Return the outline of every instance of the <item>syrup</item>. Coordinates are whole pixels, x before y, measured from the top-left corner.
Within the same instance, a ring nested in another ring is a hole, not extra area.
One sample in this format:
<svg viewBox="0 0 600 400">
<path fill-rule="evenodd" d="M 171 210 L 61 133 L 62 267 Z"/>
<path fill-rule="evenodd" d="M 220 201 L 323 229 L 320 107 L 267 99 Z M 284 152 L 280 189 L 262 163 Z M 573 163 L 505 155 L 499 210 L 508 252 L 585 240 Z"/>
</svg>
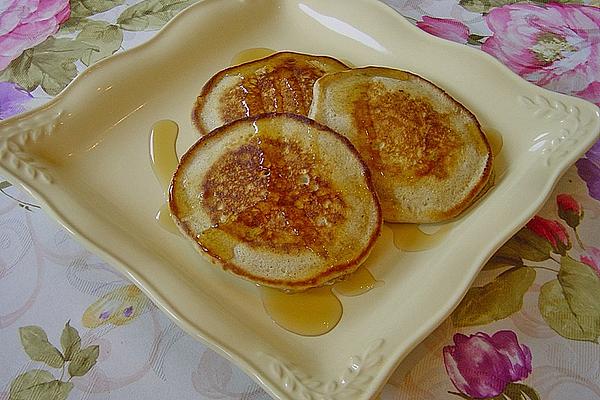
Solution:
<svg viewBox="0 0 600 400">
<path fill-rule="evenodd" d="M 162 120 L 155 123 L 152 128 L 150 136 L 150 155 L 152 168 L 158 180 L 161 185 L 166 197 L 168 194 L 168 190 L 173 173 L 177 167 L 178 163 L 178 159 L 176 151 L 176 141 L 178 134 L 178 126 L 174 121 L 168 120 Z"/>
<path fill-rule="evenodd" d="M 362 266 L 355 272 L 344 279 L 337 282 L 334 286 L 335 292 L 341 295 L 351 297 L 363 294 L 374 288 L 382 285 L 383 281 L 377 281 L 370 272 L 369 270 Z"/>
<path fill-rule="evenodd" d="M 290 293 L 266 287 L 260 287 L 263 304 L 266 311 L 273 321 L 281 327 L 291 332 L 304 336 L 315 336 L 322 335 L 332 330 L 340 322 L 343 312 L 343 306 L 336 293 L 345 296 L 357 296 L 363 294 L 376 287 L 382 285 L 383 281 L 377 281 L 365 267 L 361 267 L 352 274 L 334 284 L 312 289 L 297 293 Z"/>
<path fill-rule="evenodd" d="M 233 259 L 235 254 L 234 255 L 235 241 L 227 235 L 227 233 L 217 227 L 211 227 L 201 232 L 198 238 L 201 239 L 201 243 L 203 243 L 205 247 L 205 251 L 208 251 L 212 255 L 223 261 L 228 261 Z"/>
<path fill-rule="evenodd" d="M 263 58 L 275 53 L 275 50 L 267 48 L 250 48 L 241 51 L 234 56 L 231 61 L 231 65 L 236 65 L 252 61 Z"/>
<path fill-rule="evenodd" d="M 507 168 L 505 157 L 501 153 L 503 146 L 503 138 L 501 134 L 496 129 L 485 128 L 484 131 L 491 148 L 494 159 L 493 162 L 493 171 L 495 175 L 495 181 L 497 182 L 503 175 Z"/>
<path fill-rule="evenodd" d="M 172 176 L 178 165 L 178 159 L 176 151 L 176 142 L 178 134 L 178 126 L 174 121 L 168 120 L 162 120 L 155 123 L 152 127 L 150 135 L 150 158 L 153 171 L 163 190 L 165 202 L 168 202 L 169 191 L 169 187 Z M 164 229 L 175 234 L 179 234 L 178 229 L 173 220 L 167 203 L 165 203 L 158 211 L 155 218 L 159 225 Z"/>
<path fill-rule="evenodd" d="M 501 134 L 496 130 L 487 128 L 484 131 L 487 139 L 489 143 L 494 157 L 497 157 L 500 153 L 503 147 L 503 139 Z"/>
<path fill-rule="evenodd" d="M 338 298 L 333 294 L 330 285 L 318 288 L 311 289 L 298 293 L 287 293 L 276 289 L 261 287 L 261 295 L 264 308 L 274 322 L 283 328 L 294 333 L 305 336 L 317 336 L 327 333 L 337 325 L 341 318 L 343 310 L 342 305 Z"/>
<path fill-rule="evenodd" d="M 421 227 L 416 224 L 392 223 L 385 223 L 385 225 L 393 231 L 394 241 L 395 247 L 402 251 L 413 252 L 429 250 L 439 245 L 451 230 L 452 224 L 448 223 L 442 225 L 434 226 L 440 228 L 434 231 L 430 230 L 431 226 L 425 226 Z"/>
<path fill-rule="evenodd" d="M 158 224 L 164 229 L 174 234 L 178 234 L 180 233 L 176 225 L 171 216 L 169 208 L 166 202 L 158 211 L 155 217 Z"/>
</svg>

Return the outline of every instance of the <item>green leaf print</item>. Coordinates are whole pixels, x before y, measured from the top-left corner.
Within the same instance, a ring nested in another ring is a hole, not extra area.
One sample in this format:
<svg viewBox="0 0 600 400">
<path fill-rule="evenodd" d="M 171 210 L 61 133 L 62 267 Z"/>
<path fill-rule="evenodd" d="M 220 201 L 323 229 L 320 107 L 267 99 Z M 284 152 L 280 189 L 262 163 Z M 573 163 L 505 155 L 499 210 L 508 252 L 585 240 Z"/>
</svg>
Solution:
<svg viewBox="0 0 600 400">
<path fill-rule="evenodd" d="M 540 400 L 540 396 L 534 389 L 526 385 L 517 383 L 508 383 L 506 387 L 502 393 L 494 397 L 486 398 L 488 400 Z M 448 393 L 467 400 L 476 400 L 471 397 L 461 393 L 455 392 L 448 392 Z"/>
<path fill-rule="evenodd" d="M 113 54 L 121 45 L 123 38 L 123 33 L 118 26 L 109 24 L 102 21 L 92 21 L 86 25 L 81 32 L 77 35 L 76 40 L 88 47 L 83 53 L 81 60 L 85 65 L 89 65 L 101 59 Z"/>
<path fill-rule="evenodd" d="M 75 32 L 81 30 L 89 23 L 94 21 L 85 17 L 75 17 L 71 16 L 67 21 L 60 26 L 59 34 L 70 33 Z"/>
<path fill-rule="evenodd" d="M 122 29 L 133 31 L 156 30 L 160 28 L 165 24 L 180 11 L 198 0 L 145 0 L 124 10 L 118 18 L 117 22 Z"/>
<path fill-rule="evenodd" d="M 99 353 L 99 345 L 92 345 L 78 351 L 74 354 L 68 368 L 68 371 L 71 376 L 83 376 L 96 364 Z"/>
<path fill-rule="evenodd" d="M 485 265 L 483 269 L 490 270 L 511 266 L 523 266 L 523 261 L 519 253 L 520 249 L 519 242 L 511 239 L 500 248 Z"/>
<path fill-rule="evenodd" d="M 509 400 L 540 400 L 540 397 L 536 390 L 526 385 L 517 383 L 509 383 L 506 387 L 503 393 Z M 505 398 L 499 397 L 503 400 Z"/>
<path fill-rule="evenodd" d="M 520 0 L 460 0 L 459 3 L 462 7 L 472 12 L 481 13 L 487 13 L 490 9 L 501 6 L 509 4 L 513 4 L 522 1 Z"/>
<path fill-rule="evenodd" d="M 76 329 L 70 326 L 68 321 L 62 332 L 60 340 L 62 349 L 64 353 L 64 357 L 67 361 L 71 360 L 71 356 L 79 351 L 80 349 L 81 340 L 79 334 Z"/>
<path fill-rule="evenodd" d="M 481 13 L 487 13 L 493 8 L 500 7 L 506 5 L 525 2 L 530 3 L 536 4 L 540 4 L 540 5 L 552 2 L 576 4 L 582 4 L 585 2 L 582 0 L 540 0 L 534 1 L 512 0 L 460 0 L 459 3 L 462 7 L 472 12 Z M 592 5 L 598 5 L 600 1 L 596 0 L 593 0 L 589 3 Z"/>
<path fill-rule="evenodd" d="M 541 314 L 550 327 L 563 337 L 575 340 L 598 342 L 600 335 L 600 279 L 590 267 L 565 255 L 561 260 L 561 268 L 558 275 L 558 279 L 548 282 L 542 286 L 538 302 Z"/>
<path fill-rule="evenodd" d="M 517 255 L 521 258 L 532 261 L 543 261 L 548 260 L 553 249 L 549 241 L 537 235 L 529 229 L 524 227 L 506 243 L 503 247 L 509 249 L 511 254 Z"/>
<path fill-rule="evenodd" d="M 71 378 L 85 375 L 96 364 L 99 353 L 99 345 L 92 345 L 80 350 L 80 335 L 67 321 L 61 335 L 60 342 L 66 356 L 62 355 L 59 350 L 49 343 L 47 336 L 43 329 L 37 326 L 28 326 L 19 328 L 20 338 L 26 353 L 35 361 L 42 361 L 53 368 L 62 368 L 60 379 L 56 379 L 50 372 L 39 369 L 30 370 L 16 377 L 10 385 L 8 400 L 66 400 L 74 386 L 71 382 Z M 67 381 L 62 381 L 65 370 L 65 364 L 67 364 L 70 377 Z"/>
<path fill-rule="evenodd" d="M 3 190 L 7 188 L 12 186 L 12 183 L 11 183 L 7 181 L 1 181 L 0 184 L 0 190 Z"/>
<path fill-rule="evenodd" d="M 6 80 L 17 83 L 30 92 L 40 85 L 50 95 L 56 95 L 70 83 L 78 73 L 74 62 L 80 58 L 89 49 L 90 45 L 66 38 L 59 38 L 49 37 L 48 39 L 33 48 L 24 51 L 22 55 L 11 62 L 8 68 L 3 72 L 1 77 Z"/>
<path fill-rule="evenodd" d="M 53 381 L 54 377 L 48 371 L 37 369 L 36 369 L 25 372 L 14 379 L 10 387 L 9 394 L 9 399 L 12 400 L 31 400 L 31 390 L 39 385 Z"/>
<path fill-rule="evenodd" d="M 22 87 L 28 91 L 32 91 L 41 84 L 43 74 L 41 70 L 31 63 L 32 55 L 34 51 L 33 49 L 27 49 L 18 58 L 14 59 L 4 71 L 0 75 L 0 81 L 9 81 L 17 83 Z"/>
<path fill-rule="evenodd" d="M 535 279 L 536 274 L 534 269 L 529 267 L 516 267 L 508 270 L 497 276 L 495 280 L 481 287 L 474 287 L 470 289 L 463 300 L 451 316 L 453 322 L 455 326 L 460 327 L 482 325 L 505 318 L 518 311 L 522 308 L 523 302 L 523 297 Z"/>
<path fill-rule="evenodd" d="M 60 351 L 49 342 L 46 334 L 43 329 L 37 326 L 28 326 L 19 328 L 19 331 L 21 342 L 25 351 L 30 358 L 35 361 L 40 361 L 54 368 L 61 368 L 64 364 L 64 359 Z"/>
<path fill-rule="evenodd" d="M 66 400 L 73 387 L 73 383 L 56 380 L 37 384 L 18 392 L 10 397 L 9 400 Z"/>
<path fill-rule="evenodd" d="M 468 36 L 467 43 L 473 45 L 479 45 L 479 47 L 482 43 L 482 39 L 486 38 L 486 36 L 479 35 L 475 34 L 471 34 Z"/>
<path fill-rule="evenodd" d="M 109 10 L 117 6 L 124 4 L 126 0 L 70 0 L 71 18 L 85 17 L 104 12 Z"/>
</svg>

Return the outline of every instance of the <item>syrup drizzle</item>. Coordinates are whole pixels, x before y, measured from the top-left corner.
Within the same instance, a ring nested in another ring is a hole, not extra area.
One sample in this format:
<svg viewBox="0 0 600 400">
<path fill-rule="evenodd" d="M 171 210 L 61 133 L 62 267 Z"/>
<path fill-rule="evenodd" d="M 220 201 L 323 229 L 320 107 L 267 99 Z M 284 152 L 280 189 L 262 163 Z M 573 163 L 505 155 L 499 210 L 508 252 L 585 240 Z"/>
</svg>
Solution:
<svg viewBox="0 0 600 400">
<path fill-rule="evenodd" d="M 501 134 L 496 130 L 487 128 L 484 131 L 491 148 L 493 156 L 496 157 L 499 155 L 503 147 L 503 138 Z"/>
<path fill-rule="evenodd" d="M 501 153 L 504 145 L 502 135 L 497 130 L 489 128 L 483 128 L 484 132 L 489 143 L 491 148 L 494 160 L 493 161 L 493 171 L 495 175 L 495 180 L 498 181 L 498 179 L 502 177 L 507 168 L 506 160 L 503 154 Z"/>
<path fill-rule="evenodd" d="M 155 123 L 152 127 L 150 135 L 150 158 L 153 171 L 163 190 L 165 202 L 158 211 L 155 218 L 161 227 L 170 232 L 176 234 L 180 234 L 171 216 L 168 205 L 169 187 L 172 176 L 178 165 L 178 159 L 176 151 L 176 142 L 178 134 L 178 126 L 174 121 L 168 120 L 162 120 Z"/>
<path fill-rule="evenodd" d="M 161 206 L 156 215 L 155 219 L 162 228 L 174 234 L 178 235 L 180 234 L 179 230 L 173 220 L 171 216 L 169 208 L 167 202 Z"/>
</svg>

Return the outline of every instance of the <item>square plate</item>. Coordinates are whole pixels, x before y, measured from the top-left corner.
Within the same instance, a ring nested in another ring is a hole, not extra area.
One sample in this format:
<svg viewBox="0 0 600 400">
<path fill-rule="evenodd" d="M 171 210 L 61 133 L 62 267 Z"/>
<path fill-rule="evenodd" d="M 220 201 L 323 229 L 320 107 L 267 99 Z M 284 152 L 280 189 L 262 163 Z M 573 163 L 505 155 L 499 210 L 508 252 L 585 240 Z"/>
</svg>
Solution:
<svg viewBox="0 0 600 400">
<path fill-rule="evenodd" d="M 433 37 L 415 28 L 392 9 L 374 0 L 206 0 L 186 9 L 146 44 L 105 60 L 86 70 L 62 93 L 44 107 L 0 123 L 0 173 L 23 186 L 45 204 L 45 209 L 85 244 L 121 270 L 186 331 L 234 361 L 276 397 L 298 399 L 365 399 L 374 395 L 407 353 L 442 321 L 459 302 L 485 261 L 542 206 L 559 176 L 596 140 L 600 125 L 598 107 L 582 100 L 552 93 L 525 82 L 485 53 Z M 385 229 L 369 261 L 373 275 L 386 284 L 358 297 L 343 297 L 344 314 L 337 328 L 319 337 L 301 337 L 279 328 L 264 312 L 257 287 L 209 265 L 186 241 L 161 229 L 153 218 L 165 199 L 151 169 L 148 151 L 149 128 L 159 119 L 173 119 L 182 127 L 177 149 L 181 155 L 198 137 L 191 126 L 190 109 L 203 84 L 212 74 L 228 66 L 233 56 L 242 50 L 257 47 L 330 55 L 357 65 L 383 65 L 412 71 L 438 84 L 477 116 L 485 130 L 500 132 L 505 143 L 496 163 L 497 185 L 457 221 L 442 244 L 430 250 L 415 253 L 399 252 L 392 244 L 390 231 Z"/>
</svg>

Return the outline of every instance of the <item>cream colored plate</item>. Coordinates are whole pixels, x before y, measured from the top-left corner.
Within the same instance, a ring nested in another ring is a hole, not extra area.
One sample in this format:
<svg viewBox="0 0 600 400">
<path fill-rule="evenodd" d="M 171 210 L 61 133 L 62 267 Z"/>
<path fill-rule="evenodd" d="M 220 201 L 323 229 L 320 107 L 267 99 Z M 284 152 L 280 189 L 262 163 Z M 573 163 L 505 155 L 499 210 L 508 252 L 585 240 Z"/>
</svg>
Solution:
<svg viewBox="0 0 600 400">
<path fill-rule="evenodd" d="M 405 355 L 446 317 L 457 304 L 486 260 L 544 203 L 558 177 L 594 142 L 600 127 L 598 108 L 585 101 L 545 91 L 523 81 L 487 54 L 421 33 L 393 10 L 373 0 L 206 0 L 184 11 L 148 43 L 89 68 L 47 106 L 0 123 L 0 173 L 28 189 L 50 213 L 85 244 L 128 275 L 163 310 L 191 335 L 202 340 L 243 368 L 275 397 L 295 399 L 365 399 L 374 395 Z M 416 253 L 399 253 L 391 244 L 390 232 L 385 230 L 369 263 L 374 276 L 386 284 L 356 298 L 343 297 L 344 315 L 339 325 L 329 334 L 310 338 L 297 336 L 276 326 L 263 311 L 257 288 L 209 265 L 183 240 L 159 228 L 153 217 L 163 202 L 163 193 L 151 170 L 148 153 L 148 136 L 151 125 L 159 119 L 174 119 L 182 128 L 178 148 L 180 154 L 197 139 L 190 122 L 190 108 L 206 79 L 229 64 L 232 57 L 241 50 L 255 47 L 331 55 L 358 65 L 382 65 L 410 70 L 434 81 L 474 112 L 485 128 L 502 133 L 505 145 L 497 163 L 499 169 L 497 186 L 462 218 L 442 245 L 432 250 Z"/>
</svg>

